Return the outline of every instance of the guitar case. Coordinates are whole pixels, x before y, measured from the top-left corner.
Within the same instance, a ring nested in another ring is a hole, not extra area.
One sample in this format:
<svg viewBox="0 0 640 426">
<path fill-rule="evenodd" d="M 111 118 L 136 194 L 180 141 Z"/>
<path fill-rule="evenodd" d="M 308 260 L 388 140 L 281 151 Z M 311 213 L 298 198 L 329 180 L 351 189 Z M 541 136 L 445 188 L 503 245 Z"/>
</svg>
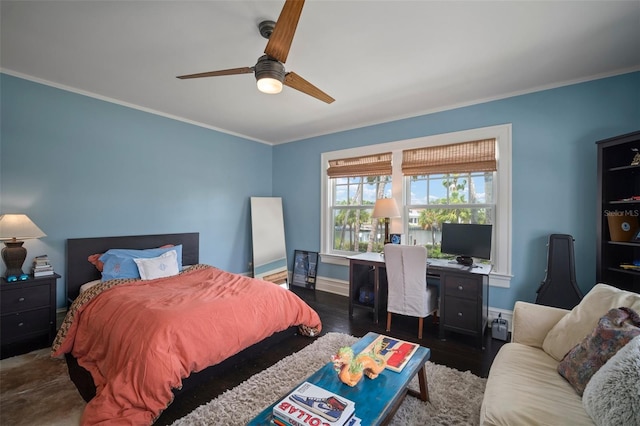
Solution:
<svg viewBox="0 0 640 426">
<path fill-rule="evenodd" d="M 583 296 L 577 285 L 575 275 L 574 240 L 571 235 L 563 234 L 551 234 L 549 238 L 546 276 L 537 291 L 536 304 L 551 306 L 570 310 L 580 302 Z"/>
</svg>

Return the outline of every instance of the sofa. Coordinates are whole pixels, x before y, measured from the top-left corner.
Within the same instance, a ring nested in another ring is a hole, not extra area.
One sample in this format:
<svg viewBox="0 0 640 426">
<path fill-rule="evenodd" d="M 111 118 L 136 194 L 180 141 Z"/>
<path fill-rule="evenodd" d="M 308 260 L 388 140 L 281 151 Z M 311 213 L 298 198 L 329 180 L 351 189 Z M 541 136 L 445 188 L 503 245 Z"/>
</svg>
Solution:
<svg viewBox="0 0 640 426">
<path fill-rule="evenodd" d="M 640 313 L 640 294 L 624 291 L 605 284 L 596 284 L 572 311 L 519 301 L 514 305 L 512 334 L 511 341 L 500 349 L 493 362 L 488 377 L 480 415 L 480 425 L 569 425 L 640 424 L 640 328 L 625 322 L 627 335 L 618 344 L 619 348 L 612 344 L 610 357 L 586 377 L 587 383 L 582 396 L 568 380 L 559 373 L 558 367 L 562 364 L 567 365 L 571 354 L 583 349 L 590 338 L 596 331 L 610 310 L 626 313 L 616 308 L 625 307 Z M 590 361 L 579 364 L 577 369 L 594 363 Z M 599 348 L 594 352 L 608 352 Z"/>
</svg>

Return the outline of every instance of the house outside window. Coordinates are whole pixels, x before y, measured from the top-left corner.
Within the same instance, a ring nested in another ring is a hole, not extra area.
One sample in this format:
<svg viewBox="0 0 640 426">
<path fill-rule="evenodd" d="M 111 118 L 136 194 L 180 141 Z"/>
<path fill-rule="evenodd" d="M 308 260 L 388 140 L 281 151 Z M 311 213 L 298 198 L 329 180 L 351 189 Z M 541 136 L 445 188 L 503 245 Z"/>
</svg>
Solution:
<svg viewBox="0 0 640 426">
<path fill-rule="evenodd" d="M 508 288 L 511 282 L 511 124 L 501 125 L 324 153 L 321 157 L 322 166 L 321 262 L 349 266 L 348 257 L 364 251 L 381 252 L 384 235 L 384 223 L 370 216 L 377 198 L 394 198 L 401 211 L 402 217 L 391 219 L 390 232 L 402 234 L 402 244 L 424 244 L 431 258 L 442 257 L 439 251 L 441 223 L 447 222 L 493 224 L 493 234 L 490 285 Z M 478 170 L 463 170 L 413 167 L 407 156 L 408 151 L 435 151 L 453 145 L 463 145 L 468 141 L 479 142 L 490 139 L 496 150 L 491 153 L 493 165 L 487 169 L 485 164 L 479 164 Z M 391 171 L 385 174 L 361 174 L 357 176 L 331 177 L 328 172 L 332 161 L 363 156 L 375 156 L 381 153 L 390 153 Z"/>
</svg>

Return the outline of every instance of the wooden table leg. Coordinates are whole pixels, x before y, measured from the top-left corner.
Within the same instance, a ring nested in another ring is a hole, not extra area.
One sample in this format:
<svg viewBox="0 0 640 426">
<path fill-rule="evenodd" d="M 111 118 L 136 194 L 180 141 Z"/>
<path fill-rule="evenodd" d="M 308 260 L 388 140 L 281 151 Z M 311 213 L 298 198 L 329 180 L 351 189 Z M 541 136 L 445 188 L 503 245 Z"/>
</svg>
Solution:
<svg viewBox="0 0 640 426">
<path fill-rule="evenodd" d="M 425 367 L 423 366 L 417 373 L 418 378 L 419 382 L 420 392 L 413 391 L 415 390 L 408 389 L 408 394 L 409 394 L 422 400 L 423 401 L 429 401 L 428 384 L 427 380 Z"/>
</svg>

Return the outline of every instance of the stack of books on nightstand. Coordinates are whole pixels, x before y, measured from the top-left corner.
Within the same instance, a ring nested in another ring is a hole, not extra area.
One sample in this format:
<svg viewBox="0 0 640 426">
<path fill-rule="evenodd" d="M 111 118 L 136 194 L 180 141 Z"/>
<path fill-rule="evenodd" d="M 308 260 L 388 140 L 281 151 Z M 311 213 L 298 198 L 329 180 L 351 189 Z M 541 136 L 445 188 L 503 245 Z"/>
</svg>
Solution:
<svg viewBox="0 0 640 426">
<path fill-rule="evenodd" d="M 52 266 L 49 261 L 48 255 L 42 255 L 40 256 L 36 256 L 33 261 L 32 273 L 34 277 L 39 277 L 46 276 L 54 274 L 54 270 Z"/>
<path fill-rule="evenodd" d="M 278 426 L 299 426 L 320 425 L 343 426 L 357 426 L 361 424 L 360 419 L 354 416 L 356 403 L 308 382 L 304 382 L 297 388 L 274 406 L 272 424 Z"/>
</svg>

